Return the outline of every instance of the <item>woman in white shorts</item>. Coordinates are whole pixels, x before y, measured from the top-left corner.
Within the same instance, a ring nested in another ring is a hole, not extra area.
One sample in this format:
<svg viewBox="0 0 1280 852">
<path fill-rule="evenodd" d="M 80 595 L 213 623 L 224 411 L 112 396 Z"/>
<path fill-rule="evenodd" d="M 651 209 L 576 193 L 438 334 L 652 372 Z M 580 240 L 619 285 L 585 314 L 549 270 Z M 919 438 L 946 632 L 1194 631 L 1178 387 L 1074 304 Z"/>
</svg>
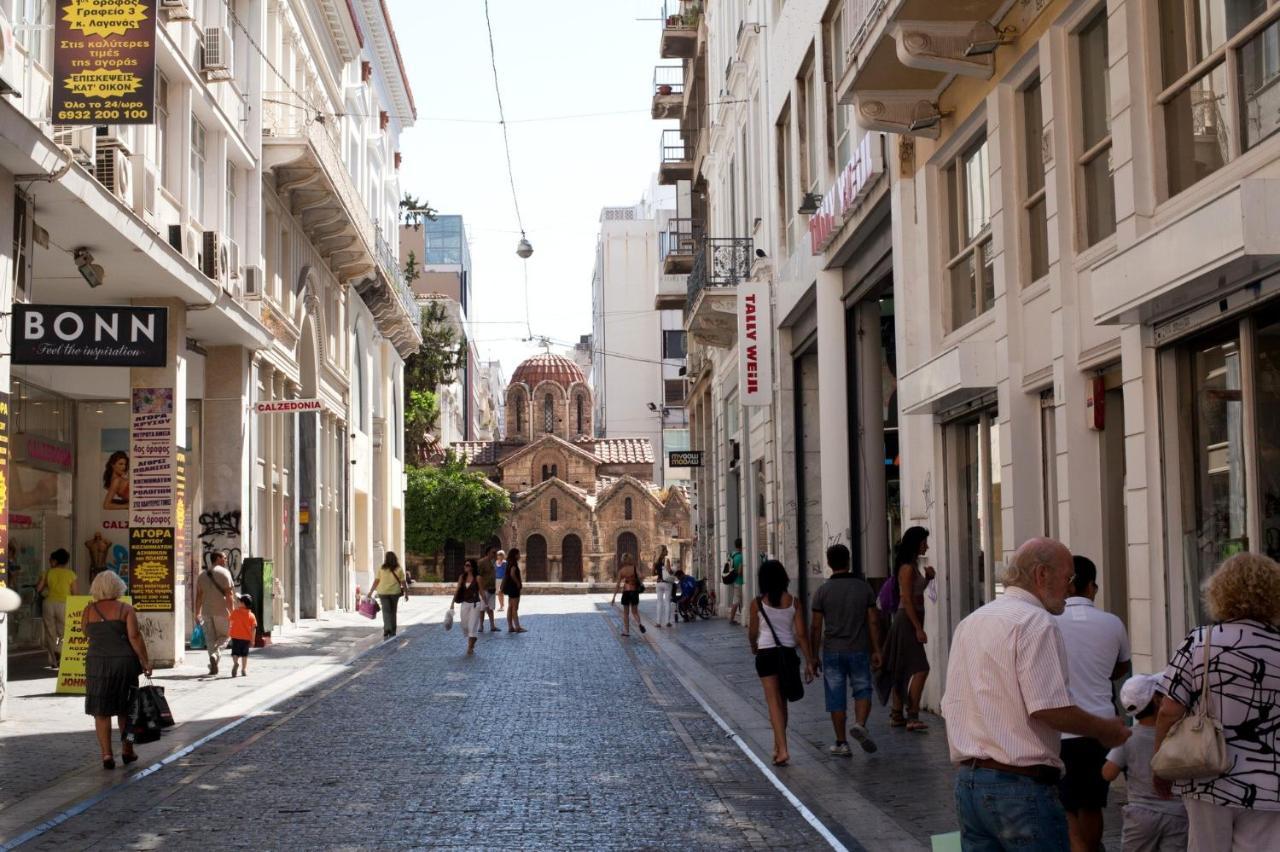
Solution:
<svg viewBox="0 0 1280 852">
<path fill-rule="evenodd" d="M 461 606 L 460 619 L 464 634 L 467 638 L 467 655 L 473 654 L 484 610 L 484 597 L 482 592 L 475 559 L 467 559 L 454 596 L 454 603 Z"/>
</svg>

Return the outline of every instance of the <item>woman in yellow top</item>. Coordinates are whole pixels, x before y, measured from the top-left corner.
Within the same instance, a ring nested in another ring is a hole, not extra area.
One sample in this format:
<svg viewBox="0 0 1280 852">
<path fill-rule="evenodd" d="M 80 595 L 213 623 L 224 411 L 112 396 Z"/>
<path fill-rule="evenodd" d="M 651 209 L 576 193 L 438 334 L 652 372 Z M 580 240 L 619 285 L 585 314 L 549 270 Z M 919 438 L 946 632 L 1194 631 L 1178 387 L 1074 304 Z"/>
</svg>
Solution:
<svg viewBox="0 0 1280 852">
<path fill-rule="evenodd" d="M 408 596 L 404 573 L 394 552 L 388 551 L 378 572 L 377 582 L 374 591 L 380 599 L 384 628 L 383 639 L 397 635 L 396 609 L 401 595 Z"/>
<path fill-rule="evenodd" d="M 67 567 L 71 554 L 65 549 L 59 548 L 50 555 L 50 566 L 37 583 L 37 593 L 43 596 L 42 611 L 42 620 L 44 643 L 51 668 L 58 668 L 60 660 L 60 646 L 64 631 L 66 616 L 66 604 L 68 596 L 76 594 L 76 573 Z"/>
</svg>

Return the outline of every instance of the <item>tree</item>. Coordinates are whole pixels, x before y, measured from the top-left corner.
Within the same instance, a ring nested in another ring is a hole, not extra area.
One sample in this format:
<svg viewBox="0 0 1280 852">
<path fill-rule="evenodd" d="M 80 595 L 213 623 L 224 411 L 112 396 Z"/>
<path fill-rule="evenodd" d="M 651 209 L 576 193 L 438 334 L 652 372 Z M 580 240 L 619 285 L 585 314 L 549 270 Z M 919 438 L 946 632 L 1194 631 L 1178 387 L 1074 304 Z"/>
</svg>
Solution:
<svg viewBox="0 0 1280 852">
<path fill-rule="evenodd" d="M 439 400 L 437 394 L 431 391 L 420 391 L 416 390 L 409 393 L 407 402 L 404 409 L 404 425 L 410 459 L 423 459 L 427 454 L 427 435 L 435 430 L 439 414 Z"/>
<path fill-rule="evenodd" d="M 460 337 L 441 300 L 428 301 L 421 309 L 423 343 L 418 351 L 405 360 L 405 376 L 404 385 L 407 409 L 412 391 L 429 391 L 434 393 L 438 386 L 452 383 L 457 371 L 465 365 L 467 350 L 465 338 Z"/>
<path fill-rule="evenodd" d="M 430 206 L 428 202 L 422 202 L 409 193 L 405 193 L 399 204 L 401 220 L 404 225 L 412 225 L 416 232 L 421 229 L 423 218 L 433 221 L 437 221 L 438 211 Z"/>
<path fill-rule="evenodd" d="M 406 493 L 406 546 L 409 552 L 424 557 L 439 555 L 449 540 L 461 542 L 484 541 L 498 531 L 512 505 L 508 492 L 490 483 L 483 474 L 469 470 L 455 454 L 449 453 L 444 464 L 438 467 L 409 468 L 407 472 L 408 486 Z"/>
</svg>

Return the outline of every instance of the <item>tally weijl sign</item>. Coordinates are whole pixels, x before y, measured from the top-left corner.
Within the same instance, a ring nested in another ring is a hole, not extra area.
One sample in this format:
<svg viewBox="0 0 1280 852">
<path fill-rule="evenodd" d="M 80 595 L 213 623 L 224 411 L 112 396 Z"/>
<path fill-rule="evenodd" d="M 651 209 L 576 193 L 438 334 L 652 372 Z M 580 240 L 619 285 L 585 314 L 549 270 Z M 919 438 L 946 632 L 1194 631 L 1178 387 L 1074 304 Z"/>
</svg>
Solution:
<svg viewBox="0 0 1280 852">
<path fill-rule="evenodd" d="M 156 0 L 57 0 L 55 27 L 52 120 L 55 125 L 150 124 L 154 122 Z"/>
<path fill-rule="evenodd" d="M 764 282 L 746 282 L 738 285 L 738 302 L 739 396 L 741 404 L 747 406 L 771 405 L 772 401 L 771 337 L 772 331 L 770 319 L 768 285 Z"/>
<path fill-rule="evenodd" d="M 29 305 L 17 304 L 14 308 L 13 364 L 118 367 L 164 367 L 167 354 L 167 309 L 158 307 Z"/>
</svg>

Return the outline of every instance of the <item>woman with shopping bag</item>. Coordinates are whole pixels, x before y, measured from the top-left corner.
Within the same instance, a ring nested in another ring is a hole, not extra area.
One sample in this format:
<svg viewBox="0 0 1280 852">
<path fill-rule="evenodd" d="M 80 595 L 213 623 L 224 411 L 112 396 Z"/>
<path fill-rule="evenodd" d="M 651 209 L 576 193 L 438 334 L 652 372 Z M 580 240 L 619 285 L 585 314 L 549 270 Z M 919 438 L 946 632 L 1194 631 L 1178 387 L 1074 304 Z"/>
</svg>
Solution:
<svg viewBox="0 0 1280 852">
<path fill-rule="evenodd" d="M 118 600 L 127 590 L 126 584 L 115 571 L 105 570 L 95 577 L 90 588 L 92 602 L 83 612 L 82 627 L 87 639 L 85 712 L 93 717 L 104 769 L 115 769 L 115 763 L 111 739 L 112 717 L 117 718 L 121 734 L 123 763 L 127 765 L 137 760 L 132 742 L 127 738 L 129 727 L 129 705 L 132 691 L 137 689 L 139 674 L 151 675 L 152 669 L 145 644 L 139 631 L 135 609 Z"/>
<path fill-rule="evenodd" d="M 453 603 L 461 607 L 460 617 L 464 634 L 467 638 L 467 655 L 473 655 L 484 610 L 484 601 L 476 561 L 468 558 L 464 563 L 464 567 L 455 592 Z"/>
</svg>

